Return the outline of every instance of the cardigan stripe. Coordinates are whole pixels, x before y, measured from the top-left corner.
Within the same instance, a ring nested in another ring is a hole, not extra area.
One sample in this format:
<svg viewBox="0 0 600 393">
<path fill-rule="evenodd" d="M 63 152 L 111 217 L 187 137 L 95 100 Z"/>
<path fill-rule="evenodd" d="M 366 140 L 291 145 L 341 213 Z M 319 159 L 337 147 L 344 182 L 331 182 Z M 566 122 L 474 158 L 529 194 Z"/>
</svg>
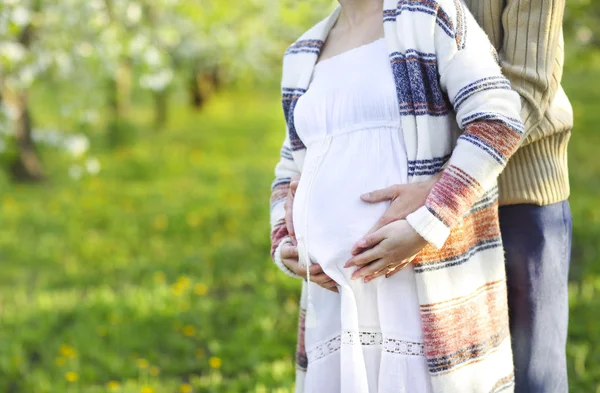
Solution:
<svg viewBox="0 0 600 393">
<path fill-rule="evenodd" d="M 428 266 L 419 265 L 414 267 L 415 273 L 423 273 L 457 266 L 461 265 L 469 261 L 472 257 L 481 253 L 484 251 L 502 247 L 502 242 L 500 237 L 493 239 L 479 242 L 470 248 L 462 255 L 442 261 L 436 261 L 435 264 Z"/>
<path fill-rule="evenodd" d="M 502 245 L 499 225 L 494 220 L 497 216 L 497 201 L 494 201 L 492 204 L 481 208 L 466 216 L 463 220 L 449 236 L 448 241 L 451 246 L 444 247 L 442 250 L 437 250 L 430 246 L 426 247 L 418 254 L 413 263 L 415 272 L 420 273 L 427 272 L 457 266 L 469 261 L 471 257 L 478 253 L 489 249 L 498 248 Z"/>
<path fill-rule="evenodd" d="M 497 113 L 483 112 L 479 112 L 472 115 L 465 117 L 462 122 L 462 126 L 465 127 L 470 124 L 479 121 L 496 121 L 504 124 L 508 127 L 512 129 L 522 135 L 524 132 L 524 127 L 521 121 L 517 119 L 508 117 L 504 115 Z"/>
<path fill-rule="evenodd" d="M 401 116 L 447 116 L 450 112 L 450 104 L 447 95 L 443 93 L 439 80 L 439 75 L 436 55 L 432 53 L 426 53 L 413 49 L 408 49 L 404 52 L 394 52 L 390 53 L 391 64 L 397 90 Z"/>
<path fill-rule="evenodd" d="M 284 56 L 295 54 L 304 53 L 309 53 L 316 54 L 320 53 L 320 51 L 324 43 L 322 40 L 301 40 L 303 41 L 298 41 L 290 46 L 286 51 Z"/>
<path fill-rule="evenodd" d="M 448 14 L 444 10 L 439 7 L 438 3 L 432 0 L 400 0 L 395 11 L 395 16 L 397 17 L 405 11 L 412 12 L 421 12 L 436 17 L 436 23 L 450 38 L 454 38 L 456 34 L 453 24 Z"/>
<path fill-rule="evenodd" d="M 488 90 L 501 89 L 505 89 L 510 90 L 511 86 L 510 82 L 504 77 L 487 77 L 479 80 L 466 86 L 458 92 L 454 99 L 454 105 L 457 110 L 461 105 L 469 98 L 473 95 L 480 92 Z"/>
<path fill-rule="evenodd" d="M 446 155 L 446 156 L 429 160 L 408 160 L 408 176 L 410 177 L 430 175 L 434 175 L 440 172 L 441 169 L 445 163 L 450 157 L 450 155 Z"/>
<path fill-rule="evenodd" d="M 501 392 L 513 387 L 514 383 L 514 373 L 511 373 L 511 374 L 501 379 L 494 385 L 490 391 L 490 393 L 496 393 Z"/>
<path fill-rule="evenodd" d="M 439 345 L 426 350 L 430 372 L 435 373 L 444 372 L 462 364 L 488 355 L 498 347 L 509 335 L 508 320 L 504 317 L 508 307 L 502 297 L 506 295 L 506 286 L 503 280 L 486 285 L 478 290 L 475 296 L 471 296 L 467 299 L 457 299 L 454 303 L 461 307 L 451 307 L 447 304 L 433 311 L 431 306 L 421 312 L 424 336 L 426 341 L 436 341 Z M 493 331 L 479 329 L 471 323 L 482 318 L 486 319 Z"/>
</svg>

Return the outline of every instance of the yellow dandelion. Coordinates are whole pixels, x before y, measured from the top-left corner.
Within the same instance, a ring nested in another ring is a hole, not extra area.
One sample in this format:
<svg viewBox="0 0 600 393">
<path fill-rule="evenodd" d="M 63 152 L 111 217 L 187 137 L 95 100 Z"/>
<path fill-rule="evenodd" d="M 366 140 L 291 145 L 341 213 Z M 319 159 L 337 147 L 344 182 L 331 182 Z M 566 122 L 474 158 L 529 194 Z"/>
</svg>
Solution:
<svg viewBox="0 0 600 393">
<path fill-rule="evenodd" d="M 77 353 L 75 349 L 67 345 L 61 345 L 60 350 L 60 354 L 65 357 L 68 358 L 73 358 L 77 356 Z"/>
<path fill-rule="evenodd" d="M 154 278 L 155 282 L 161 284 L 165 283 L 166 281 L 166 275 L 164 272 L 160 271 L 156 272 L 155 271 Z"/>
<path fill-rule="evenodd" d="M 195 333 L 195 329 L 194 327 L 190 325 L 185 325 L 187 326 L 184 326 L 182 331 L 184 335 L 190 337 L 194 335 Z"/>
<path fill-rule="evenodd" d="M 57 357 L 55 361 L 58 366 L 62 366 L 64 365 L 66 361 L 65 358 L 61 357 Z"/>
<path fill-rule="evenodd" d="M 147 360 L 142 358 L 137 360 L 137 364 L 138 368 L 143 369 L 145 369 L 149 367 L 149 364 Z"/>
<path fill-rule="evenodd" d="M 211 357 L 209 360 L 209 364 L 211 368 L 218 369 L 222 366 L 222 360 L 218 357 Z"/>
<path fill-rule="evenodd" d="M 192 386 L 189 384 L 182 384 L 179 389 L 180 393 L 188 393 L 192 392 Z"/>
<path fill-rule="evenodd" d="M 182 295 L 185 289 L 185 288 L 178 283 L 176 283 L 172 285 L 172 291 L 175 296 L 179 296 Z"/>
<path fill-rule="evenodd" d="M 168 227 L 169 221 L 168 216 L 164 215 L 166 214 L 162 214 L 157 216 L 156 216 L 153 221 L 153 228 L 160 231 L 164 230 Z"/>
<path fill-rule="evenodd" d="M 194 288 L 194 293 L 199 296 L 205 296 L 208 292 L 208 288 L 206 284 L 202 283 L 197 283 Z"/>
<path fill-rule="evenodd" d="M 69 372 L 65 373 L 65 379 L 69 382 L 76 382 L 78 379 L 78 374 L 74 372 Z"/>
<path fill-rule="evenodd" d="M 154 366 L 152 366 L 151 368 L 150 366 L 149 372 L 151 376 L 156 376 L 160 373 L 160 369 L 158 367 Z"/>
<path fill-rule="evenodd" d="M 143 386 L 140 392 L 143 393 L 155 393 L 155 389 L 149 386 Z"/>
<path fill-rule="evenodd" d="M 206 357 L 206 353 L 204 349 L 200 348 L 198 349 L 197 349 L 195 354 L 198 359 L 204 359 Z"/>
<path fill-rule="evenodd" d="M 199 215 L 193 212 L 186 215 L 186 221 L 189 227 L 193 228 L 197 228 L 200 224 L 201 223 L 201 219 Z"/>
<path fill-rule="evenodd" d="M 186 276 L 180 276 L 177 280 L 177 282 L 180 286 L 184 288 L 188 288 L 191 282 L 190 278 Z"/>
<path fill-rule="evenodd" d="M 120 386 L 119 382 L 115 381 L 109 381 L 107 384 L 107 388 L 110 390 L 116 390 L 120 388 Z"/>
<path fill-rule="evenodd" d="M 16 202 L 12 197 L 8 196 L 4 198 L 3 203 L 3 207 L 8 210 L 9 210 L 15 206 L 16 204 Z"/>
</svg>

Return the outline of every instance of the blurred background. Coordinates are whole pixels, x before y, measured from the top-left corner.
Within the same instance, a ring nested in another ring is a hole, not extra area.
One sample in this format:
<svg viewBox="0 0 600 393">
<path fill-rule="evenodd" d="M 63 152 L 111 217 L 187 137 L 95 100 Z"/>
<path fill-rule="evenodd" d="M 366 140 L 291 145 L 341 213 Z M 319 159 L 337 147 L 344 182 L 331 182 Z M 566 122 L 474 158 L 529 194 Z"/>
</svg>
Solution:
<svg viewBox="0 0 600 393">
<path fill-rule="evenodd" d="M 129 392 L 292 392 L 299 282 L 280 274 L 269 259 L 269 198 L 274 166 L 285 131 L 279 95 L 281 57 L 286 47 L 309 26 L 326 15 L 333 4 L 328 0 L 241 0 L 230 2 L 211 0 L 0 0 L 0 393 Z M 576 122 L 570 146 L 574 243 L 570 283 L 570 329 L 568 357 L 571 392 L 600 393 L 600 240 L 600 106 L 600 1 L 571 0 L 566 8 L 565 33 L 568 51 L 563 84 L 574 106 Z"/>
</svg>

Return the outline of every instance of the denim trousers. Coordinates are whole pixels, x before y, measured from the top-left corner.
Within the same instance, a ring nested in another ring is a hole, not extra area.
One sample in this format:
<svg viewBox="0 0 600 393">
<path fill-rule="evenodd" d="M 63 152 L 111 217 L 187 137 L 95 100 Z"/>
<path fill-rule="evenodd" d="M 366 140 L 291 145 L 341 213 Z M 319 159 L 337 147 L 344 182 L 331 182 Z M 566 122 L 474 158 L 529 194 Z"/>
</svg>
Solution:
<svg viewBox="0 0 600 393">
<path fill-rule="evenodd" d="M 516 383 L 515 393 L 568 393 L 568 384 L 566 358 L 566 347 L 568 324 L 568 275 L 571 253 L 572 231 L 572 219 L 568 200 L 551 205 L 541 206 L 524 204 L 501 207 L 499 211 L 502 237 L 505 250 L 508 288 L 508 300 Z"/>
</svg>

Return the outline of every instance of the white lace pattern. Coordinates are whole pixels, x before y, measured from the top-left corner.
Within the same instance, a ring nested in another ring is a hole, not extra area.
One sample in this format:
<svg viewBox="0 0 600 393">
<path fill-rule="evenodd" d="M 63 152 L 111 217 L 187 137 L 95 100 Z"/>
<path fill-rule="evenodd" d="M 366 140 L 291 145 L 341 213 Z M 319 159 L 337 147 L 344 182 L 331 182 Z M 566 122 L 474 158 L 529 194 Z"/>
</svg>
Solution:
<svg viewBox="0 0 600 393">
<path fill-rule="evenodd" d="M 386 337 L 380 332 L 357 332 L 345 331 L 341 336 L 339 335 L 307 351 L 308 363 L 332 354 L 340 350 L 341 345 L 358 345 L 367 346 L 382 345 L 382 351 L 394 354 L 409 356 L 425 356 L 425 349 L 423 343 L 403 340 Z"/>
</svg>

